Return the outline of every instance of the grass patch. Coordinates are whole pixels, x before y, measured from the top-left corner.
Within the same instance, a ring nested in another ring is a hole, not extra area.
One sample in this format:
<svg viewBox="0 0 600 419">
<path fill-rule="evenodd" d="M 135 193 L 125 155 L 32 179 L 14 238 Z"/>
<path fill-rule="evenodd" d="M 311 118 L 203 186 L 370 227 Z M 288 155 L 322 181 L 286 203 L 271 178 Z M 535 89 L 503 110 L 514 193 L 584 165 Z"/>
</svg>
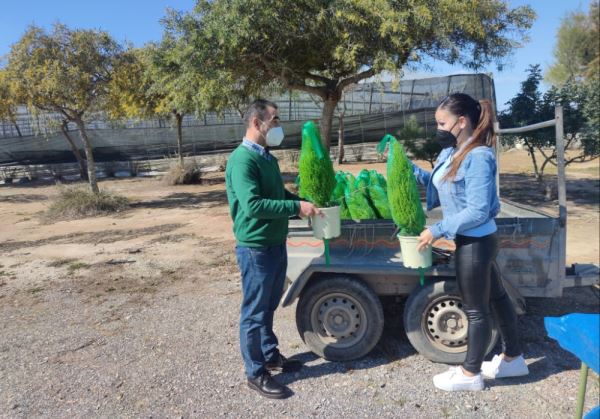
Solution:
<svg viewBox="0 0 600 419">
<path fill-rule="evenodd" d="M 600 166 L 592 167 L 581 167 L 573 166 L 569 165 L 567 171 L 571 171 L 579 173 L 584 173 L 592 175 L 600 176 Z"/>
<path fill-rule="evenodd" d="M 69 264 L 67 268 L 70 274 L 80 269 L 86 269 L 90 267 L 90 265 L 83 262 L 77 261 L 76 261 L 69 263 Z"/>
<path fill-rule="evenodd" d="M 129 202 L 127 198 L 105 191 L 95 194 L 86 188 L 78 187 L 60 187 L 59 193 L 45 213 L 43 218 L 48 221 L 59 219 L 71 219 L 108 214 L 124 210 L 129 207 Z"/>
<path fill-rule="evenodd" d="M 35 287 L 30 289 L 27 291 L 31 294 L 35 294 L 39 292 L 43 291 L 44 288 L 40 287 Z"/>
<path fill-rule="evenodd" d="M 67 259 L 61 259 L 50 262 L 46 265 L 49 267 L 53 267 L 56 268 L 64 266 L 76 261 L 76 259 L 69 258 Z"/>
<path fill-rule="evenodd" d="M 200 166 L 194 162 L 186 162 L 182 165 L 179 161 L 170 165 L 168 172 L 163 176 L 162 181 L 165 184 L 171 186 L 183 184 L 200 184 L 202 180 L 201 175 Z"/>
</svg>

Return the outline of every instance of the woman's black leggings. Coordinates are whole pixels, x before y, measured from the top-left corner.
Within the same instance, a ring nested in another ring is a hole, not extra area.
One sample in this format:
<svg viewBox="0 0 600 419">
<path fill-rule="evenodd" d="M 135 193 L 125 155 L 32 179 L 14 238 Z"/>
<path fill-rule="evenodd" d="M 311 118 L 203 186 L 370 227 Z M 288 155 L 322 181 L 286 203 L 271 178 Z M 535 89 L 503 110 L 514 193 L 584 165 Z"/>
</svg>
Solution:
<svg viewBox="0 0 600 419">
<path fill-rule="evenodd" d="M 476 374 L 480 372 L 481 366 L 491 335 L 492 320 L 490 311 L 492 312 L 500 331 L 503 347 L 503 352 L 510 357 L 521 355 L 516 312 L 505 290 L 495 261 L 498 250 L 498 241 L 496 233 L 482 237 L 472 237 L 457 235 L 455 240 L 456 246 L 455 258 L 458 288 L 463 302 L 463 308 L 468 320 L 468 345 L 466 359 L 462 367 L 468 371 Z"/>
</svg>

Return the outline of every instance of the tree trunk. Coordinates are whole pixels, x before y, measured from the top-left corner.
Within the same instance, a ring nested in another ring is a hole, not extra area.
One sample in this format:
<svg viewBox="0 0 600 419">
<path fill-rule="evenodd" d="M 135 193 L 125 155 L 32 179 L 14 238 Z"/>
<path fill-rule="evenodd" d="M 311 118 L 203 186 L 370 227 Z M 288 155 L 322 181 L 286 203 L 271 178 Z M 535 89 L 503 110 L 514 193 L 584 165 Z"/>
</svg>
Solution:
<svg viewBox="0 0 600 419">
<path fill-rule="evenodd" d="M 342 164 L 344 160 L 344 120 L 345 110 L 340 113 L 339 118 L 338 141 L 338 164 Z"/>
<path fill-rule="evenodd" d="M 537 160 L 535 156 L 535 148 L 525 140 L 525 144 L 531 157 L 534 168 L 534 174 L 535 178 L 538 182 L 543 183 L 543 176 L 540 172 L 538 167 Z"/>
<path fill-rule="evenodd" d="M 22 134 L 18 125 L 16 121 L 17 120 L 12 120 L 12 122 L 18 134 L 18 137 L 22 137 Z"/>
<path fill-rule="evenodd" d="M 546 158 L 542 164 L 539 170 L 540 174 L 540 178 L 542 178 L 545 170 L 546 165 L 551 162 L 551 158 Z"/>
<path fill-rule="evenodd" d="M 98 187 L 95 169 L 95 164 L 93 154 L 93 147 L 85 129 L 85 124 L 81 118 L 74 121 L 78 127 L 81 138 L 84 145 L 86 155 L 87 163 L 88 180 L 91 190 L 95 194 L 99 194 L 99 189 Z"/>
<path fill-rule="evenodd" d="M 183 115 L 179 113 L 175 113 L 176 122 L 177 130 L 177 144 L 179 160 L 179 161 L 182 168 L 184 164 L 184 161 L 182 151 L 183 142 L 182 139 L 182 123 Z"/>
<path fill-rule="evenodd" d="M 328 152 L 330 148 L 330 136 L 334 112 L 336 108 L 339 101 L 340 97 L 339 93 L 335 92 L 332 93 L 330 92 L 327 99 L 324 102 L 320 124 L 321 142 Z"/>
<path fill-rule="evenodd" d="M 80 174 L 81 178 L 86 181 L 89 180 L 86 169 L 86 163 L 81 154 L 78 148 L 68 132 L 67 127 L 68 121 L 64 121 L 61 125 L 61 130 L 66 139 L 69 144 L 72 151 L 76 159 L 79 166 Z"/>
<path fill-rule="evenodd" d="M 551 157 L 547 157 L 540 167 L 540 182 L 545 192 L 545 199 L 546 201 L 550 201 L 554 199 L 555 197 L 554 189 L 553 184 L 552 182 L 547 182 L 543 181 L 543 176 L 546 165 L 551 162 Z"/>
</svg>

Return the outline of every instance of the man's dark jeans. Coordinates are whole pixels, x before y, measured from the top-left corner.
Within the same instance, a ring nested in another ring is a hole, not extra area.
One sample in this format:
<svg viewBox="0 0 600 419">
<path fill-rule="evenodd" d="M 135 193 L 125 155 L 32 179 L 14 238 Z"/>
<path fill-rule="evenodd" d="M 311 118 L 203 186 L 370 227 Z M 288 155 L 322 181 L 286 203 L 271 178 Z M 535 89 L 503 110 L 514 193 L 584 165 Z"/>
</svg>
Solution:
<svg viewBox="0 0 600 419">
<path fill-rule="evenodd" d="M 240 345 L 246 373 L 249 378 L 259 377 L 265 370 L 265 364 L 273 360 L 279 356 L 277 338 L 273 331 L 273 323 L 274 313 L 282 296 L 287 267 L 287 253 L 285 244 L 280 245 L 260 247 L 236 247 L 236 255 L 242 278 L 242 289 L 243 295 L 241 307 L 240 326 Z"/>
</svg>

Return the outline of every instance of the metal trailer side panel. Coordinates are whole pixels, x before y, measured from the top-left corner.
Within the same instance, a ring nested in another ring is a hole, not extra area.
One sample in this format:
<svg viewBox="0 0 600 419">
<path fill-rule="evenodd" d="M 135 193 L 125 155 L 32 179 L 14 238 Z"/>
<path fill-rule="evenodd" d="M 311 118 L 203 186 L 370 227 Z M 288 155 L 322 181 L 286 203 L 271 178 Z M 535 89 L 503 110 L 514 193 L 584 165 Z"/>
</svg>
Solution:
<svg viewBox="0 0 600 419">
<path fill-rule="evenodd" d="M 311 230 L 306 221 L 291 221 L 287 245 L 289 259 L 287 277 L 291 284 L 283 300 L 284 305 L 291 304 L 314 273 L 343 273 L 360 275 L 376 288 L 379 295 L 406 294 L 417 282 L 418 271 L 404 268 L 398 242 L 394 234 L 395 226 L 390 220 L 346 221 L 342 222 L 342 236 L 331 241 L 331 264 L 327 266 L 323 258 L 324 247 L 322 241 L 313 238 Z M 497 219 L 500 246 L 497 260 L 503 277 L 523 296 L 538 297 L 554 297 L 562 295 L 563 286 L 559 268 L 559 239 L 560 231 L 558 219 L 528 207 L 503 201 L 503 211 Z M 432 268 L 425 274 L 429 277 L 455 277 L 453 261 L 438 259 Z M 434 210 L 428 214 L 430 223 L 435 222 L 442 215 Z"/>
<path fill-rule="evenodd" d="M 497 218 L 499 242 L 499 252 L 496 260 L 503 277 L 507 280 L 525 297 L 558 297 L 562 295 L 562 277 L 559 264 L 560 242 L 560 231 L 558 219 L 552 218 L 515 218 Z"/>
</svg>

